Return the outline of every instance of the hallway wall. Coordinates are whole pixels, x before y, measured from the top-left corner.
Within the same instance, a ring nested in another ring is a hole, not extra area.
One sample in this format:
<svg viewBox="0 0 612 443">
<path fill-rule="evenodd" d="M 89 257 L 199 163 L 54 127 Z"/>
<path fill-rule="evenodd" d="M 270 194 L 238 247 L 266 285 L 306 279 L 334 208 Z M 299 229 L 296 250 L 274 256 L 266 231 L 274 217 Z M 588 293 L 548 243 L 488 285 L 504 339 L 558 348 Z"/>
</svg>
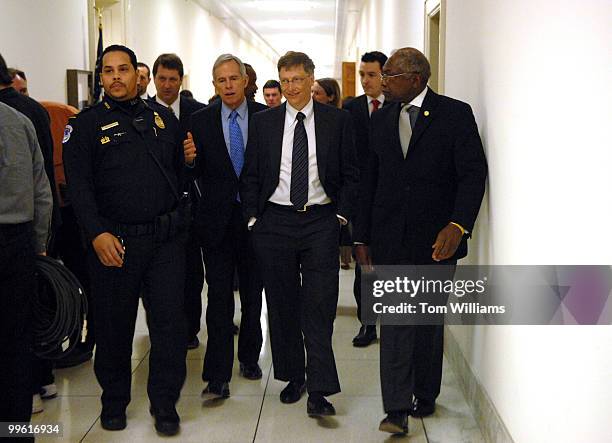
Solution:
<svg viewBox="0 0 612 443">
<path fill-rule="evenodd" d="M 388 57 L 392 50 L 400 47 L 411 46 L 422 50 L 424 43 L 423 0 L 367 0 L 362 9 L 355 35 L 347 40 L 349 44 L 344 51 L 343 61 L 356 61 L 356 71 L 358 71 L 361 57 L 363 53 L 376 50 L 384 52 Z M 363 91 L 357 74 L 356 77 L 356 95 L 362 95 Z"/>
<path fill-rule="evenodd" d="M 258 75 L 259 90 L 256 99 L 264 103 L 261 87 L 268 78 L 278 79 L 275 62 L 269 59 L 254 47 L 229 30 L 224 24 L 191 0 L 156 0 L 154 4 L 148 0 L 122 0 L 126 11 L 125 28 L 126 41 L 104 41 L 105 46 L 114 43 L 125 44 L 135 50 L 138 58 L 152 67 L 155 57 L 164 52 L 176 52 L 182 58 L 192 91 L 198 100 L 206 102 L 214 93 L 211 70 L 216 57 L 224 52 L 231 52 L 253 65 Z M 21 68 L 26 72 L 31 96 L 36 99 L 66 102 L 66 69 L 90 69 L 89 54 L 88 0 L 2 0 L 0 19 L 0 51 L 9 66 Z M 149 83 L 149 93 L 154 95 L 155 89 L 153 82 Z"/>
<path fill-rule="evenodd" d="M 88 69 L 89 59 L 87 13 L 87 0 L 55 0 L 51 1 L 29 0 L 2 0 L 0 8 L 0 52 L 9 66 L 23 69 L 27 76 L 30 96 L 38 100 L 50 100 L 66 103 L 66 69 Z"/>
<path fill-rule="evenodd" d="M 153 63 L 158 55 L 165 52 L 176 52 L 181 58 L 185 67 L 185 72 L 189 77 L 189 88 L 197 99 L 206 103 L 214 93 L 211 70 L 217 56 L 226 52 L 230 52 L 252 65 L 257 73 L 259 90 L 256 97 L 257 101 L 264 103 L 262 88 L 268 78 L 278 79 L 275 62 L 265 57 L 258 50 L 231 31 L 220 21 L 192 1 L 178 0 L 155 0 L 155 7 L 151 7 L 151 0 L 127 0 L 129 11 L 127 15 L 126 28 L 127 44 L 135 50 L 139 59 L 148 64 L 152 69 Z M 154 81 L 150 82 L 148 90 L 152 96 L 155 92 Z"/>
<path fill-rule="evenodd" d="M 470 102 L 474 109 L 489 161 L 488 205 L 482 208 L 471 257 L 473 263 L 514 264 L 612 264 L 612 254 L 606 234 L 612 210 L 608 193 L 612 189 L 610 136 L 608 129 L 612 120 L 612 29 L 612 2 L 605 0 L 572 1 L 522 0 L 511 2 L 500 0 L 449 0 L 447 4 L 446 75 L 446 94 Z M 608 327 L 520 327 L 451 327 L 453 332 L 474 372 L 485 388 L 515 441 L 520 442 L 612 441 L 608 404 L 612 404 L 612 329 Z"/>
</svg>

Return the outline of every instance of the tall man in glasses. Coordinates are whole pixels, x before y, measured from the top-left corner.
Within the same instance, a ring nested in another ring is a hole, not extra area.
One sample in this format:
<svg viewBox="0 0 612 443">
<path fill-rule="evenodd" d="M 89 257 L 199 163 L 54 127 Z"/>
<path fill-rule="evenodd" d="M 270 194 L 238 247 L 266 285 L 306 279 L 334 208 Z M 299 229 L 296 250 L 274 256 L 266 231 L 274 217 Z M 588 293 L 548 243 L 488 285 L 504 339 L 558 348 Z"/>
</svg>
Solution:
<svg viewBox="0 0 612 443">
<path fill-rule="evenodd" d="M 307 413 L 312 416 L 333 415 L 336 411 L 324 397 L 339 392 L 340 388 L 332 347 L 332 335 L 338 297 L 338 242 L 340 226 L 348 223 L 353 214 L 359 173 L 355 162 L 353 129 L 350 116 L 347 112 L 313 102 L 310 91 L 314 81 L 314 63 L 305 53 L 289 52 L 278 61 L 279 80 L 287 103 L 254 116 L 251 124 L 241 191 L 246 218 L 253 233 L 254 246 L 262 271 L 267 300 L 275 378 L 289 383 L 279 396 L 283 403 L 298 402 L 306 387 L 308 391 Z"/>
<path fill-rule="evenodd" d="M 422 53 L 412 48 L 403 48 L 396 51 L 383 66 L 382 85 L 385 97 L 397 102 L 372 114 L 370 133 L 370 157 L 363 175 L 360 211 L 353 237 L 358 262 L 367 269 L 368 265 L 446 265 L 439 270 L 452 280 L 457 260 L 466 256 L 468 238 L 473 229 L 483 196 L 487 171 L 485 156 L 472 110 L 468 104 L 435 93 L 427 85 L 430 74 L 430 64 Z M 383 404 L 387 416 L 380 424 L 380 431 L 395 433 L 408 433 L 407 416 L 424 417 L 433 413 L 441 382 L 443 346 L 443 324 L 420 326 L 405 325 L 395 326 L 382 324 L 381 329 L 380 354 Z"/>
</svg>

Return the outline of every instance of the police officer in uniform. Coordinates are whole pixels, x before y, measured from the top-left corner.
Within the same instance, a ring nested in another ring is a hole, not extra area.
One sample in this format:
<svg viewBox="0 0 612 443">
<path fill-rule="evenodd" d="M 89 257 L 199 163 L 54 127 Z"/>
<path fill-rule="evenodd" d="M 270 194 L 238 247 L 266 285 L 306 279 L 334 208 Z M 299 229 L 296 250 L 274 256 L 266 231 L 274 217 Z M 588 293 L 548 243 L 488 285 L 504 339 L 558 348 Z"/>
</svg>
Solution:
<svg viewBox="0 0 612 443">
<path fill-rule="evenodd" d="M 120 430 L 126 428 L 126 409 L 130 399 L 132 343 L 140 293 L 146 310 L 151 344 L 148 389 L 151 413 L 155 418 L 155 428 L 160 434 L 173 435 L 179 431 L 179 417 L 175 409 L 186 374 L 186 334 L 183 298 L 186 225 L 183 214 L 189 211 L 179 193 L 182 188 L 184 158 L 177 121 L 164 109 L 153 109 L 137 96 L 137 61 L 134 52 L 125 46 L 111 45 L 103 51 L 100 77 L 106 95 L 100 103 L 70 119 L 65 131 L 63 157 L 70 198 L 88 246 L 88 263 L 91 279 L 97 343 L 94 368 L 96 376 L 103 390 L 101 424 L 106 430 Z"/>
</svg>

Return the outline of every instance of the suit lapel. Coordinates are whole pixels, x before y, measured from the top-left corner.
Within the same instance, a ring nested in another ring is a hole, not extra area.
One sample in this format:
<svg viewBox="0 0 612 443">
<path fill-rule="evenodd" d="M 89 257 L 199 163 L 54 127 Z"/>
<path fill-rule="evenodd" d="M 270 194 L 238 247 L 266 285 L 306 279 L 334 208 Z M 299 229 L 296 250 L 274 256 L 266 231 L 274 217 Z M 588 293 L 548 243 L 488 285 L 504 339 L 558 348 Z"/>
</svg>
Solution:
<svg viewBox="0 0 612 443">
<path fill-rule="evenodd" d="M 395 151 L 395 154 L 399 156 L 400 161 L 404 159 L 403 151 L 401 145 L 399 134 L 399 116 L 401 109 L 401 103 L 390 103 L 387 107 L 389 113 L 391 117 L 390 119 L 386 120 L 389 124 L 389 126 L 386 133 L 393 134 L 392 144 L 391 148 Z M 375 112 L 381 112 L 380 110 Z"/>
<path fill-rule="evenodd" d="M 367 95 L 363 94 L 365 95 L 362 96 L 363 100 L 359 100 L 359 112 L 362 117 L 362 123 L 368 124 L 370 119 L 369 111 L 368 106 L 368 100 Z"/>
<path fill-rule="evenodd" d="M 274 176 L 273 182 L 277 184 L 279 180 L 282 149 L 284 131 L 284 127 L 286 114 L 286 103 L 284 103 L 278 108 L 278 111 L 271 113 L 271 126 L 268 133 L 270 139 L 269 152 L 271 163 L 271 172 Z"/>
<path fill-rule="evenodd" d="M 329 150 L 330 142 L 330 138 L 332 134 L 331 119 L 325 117 L 325 113 L 329 111 L 322 105 L 315 101 L 314 100 L 313 107 L 315 126 L 316 150 L 317 167 L 320 180 L 324 184 L 326 175 L 327 157 Z"/>
<path fill-rule="evenodd" d="M 433 120 L 437 117 L 436 110 L 439 100 L 439 96 L 430 89 L 428 89 L 414 127 L 409 146 L 408 152 L 410 153 L 416 145 L 421 137 Z"/>
<path fill-rule="evenodd" d="M 235 176 L 235 172 L 229 154 L 229 148 L 226 143 L 223 131 L 222 120 L 221 105 L 220 102 L 214 111 L 212 118 L 213 118 L 214 135 L 218 143 L 213 143 L 212 146 L 218 147 L 221 152 L 218 152 L 218 155 L 223 158 L 227 169 L 228 168 Z"/>
</svg>

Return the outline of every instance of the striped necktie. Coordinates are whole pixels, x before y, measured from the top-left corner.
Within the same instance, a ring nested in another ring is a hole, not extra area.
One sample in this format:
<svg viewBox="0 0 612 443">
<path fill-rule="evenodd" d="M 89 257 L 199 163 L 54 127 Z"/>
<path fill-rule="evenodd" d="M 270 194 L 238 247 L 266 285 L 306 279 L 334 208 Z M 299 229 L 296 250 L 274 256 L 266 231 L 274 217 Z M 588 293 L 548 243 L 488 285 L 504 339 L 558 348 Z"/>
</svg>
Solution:
<svg viewBox="0 0 612 443">
<path fill-rule="evenodd" d="M 292 157 L 291 184 L 290 185 L 290 201 L 295 207 L 302 208 L 307 204 L 308 200 L 308 141 L 304 123 L 305 115 L 299 111 L 296 117 L 297 121 L 294 131 L 294 135 Z"/>
</svg>

